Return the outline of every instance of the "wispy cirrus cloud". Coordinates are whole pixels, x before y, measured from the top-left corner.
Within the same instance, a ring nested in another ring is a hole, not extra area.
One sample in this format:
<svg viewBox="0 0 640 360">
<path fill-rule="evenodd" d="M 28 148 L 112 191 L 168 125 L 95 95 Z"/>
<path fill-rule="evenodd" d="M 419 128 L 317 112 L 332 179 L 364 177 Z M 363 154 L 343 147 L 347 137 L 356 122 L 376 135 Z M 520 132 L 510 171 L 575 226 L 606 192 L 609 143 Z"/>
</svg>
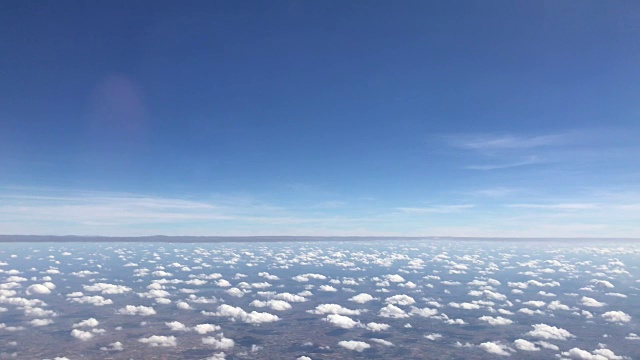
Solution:
<svg viewBox="0 0 640 360">
<path fill-rule="evenodd" d="M 553 210 L 566 210 L 570 211 L 581 210 L 591 210 L 599 208 L 598 204 L 590 203 L 568 203 L 546 204 L 540 204 L 522 203 L 517 204 L 508 204 L 505 206 L 512 208 L 530 209 Z"/>
<path fill-rule="evenodd" d="M 511 162 L 504 163 L 482 164 L 471 165 L 465 166 L 466 169 L 477 170 L 495 170 L 512 168 L 533 165 L 545 163 L 539 157 L 535 156 L 531 156 L 523 160 Z"/>
<path fill-rule="evenodd" d="M 519 149 L 527 149 L 543 147 L 565 145 L 574 141 L 576 134 L 568 133 L 560 133 L 556 134 L 534 135 L 523 135 L 503 134 L 499 135 L 493 134 L 462 134 L 445 136 L 445 138 L 450 145 L 463 149 L 478 150 L 496 150 Z"/>
<path fill-rule="evenodd" d="M 473 208 L 477 206 L 473 204 L 463 204 L 461 205 L 438 205 L 426 207 L 401 207 L 396 209 L 404 213 L 411 214 L 442 213 L 451 213 Z"/>
</svg>

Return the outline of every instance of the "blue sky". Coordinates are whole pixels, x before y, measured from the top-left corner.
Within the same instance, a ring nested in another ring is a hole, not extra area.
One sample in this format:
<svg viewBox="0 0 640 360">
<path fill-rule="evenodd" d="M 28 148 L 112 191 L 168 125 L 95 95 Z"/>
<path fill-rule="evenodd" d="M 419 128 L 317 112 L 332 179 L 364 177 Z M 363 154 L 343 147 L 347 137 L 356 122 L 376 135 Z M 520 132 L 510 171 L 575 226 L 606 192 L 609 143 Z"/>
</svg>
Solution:
<svg viewBox="0 0 640 360">
<path fill-rule="evenodd" d="M 417 1 L 281 1 L 101 2 L 64 1 L 47 3 L 15 2 L 4 5 L 0 15 L 0 100 L 0 234 L 188 235 L 345 235 L 586 236 L 640 237 L 640 41 L 640 3 L 633 1 L 543 1 L 439 2 Z"/>
</svg>

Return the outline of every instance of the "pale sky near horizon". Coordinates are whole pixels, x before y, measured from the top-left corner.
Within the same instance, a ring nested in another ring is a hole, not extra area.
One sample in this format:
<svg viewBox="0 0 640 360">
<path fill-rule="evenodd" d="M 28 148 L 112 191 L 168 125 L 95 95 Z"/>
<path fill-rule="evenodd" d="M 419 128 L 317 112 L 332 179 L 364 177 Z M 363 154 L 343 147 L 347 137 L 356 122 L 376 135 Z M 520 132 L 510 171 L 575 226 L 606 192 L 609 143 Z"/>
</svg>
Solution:
<svg viewBox="0 0 640 360">
<path fill-rule="evenodd" d="M 0 234 L 155 235 L 354 235 L 608 237 L 640 237 L 640 2 L 634 1 L 347 1 L 113 1 L 93 2 L 64 0 L 53 2 L 10 1 L 0 5 Z"/>
</svg>

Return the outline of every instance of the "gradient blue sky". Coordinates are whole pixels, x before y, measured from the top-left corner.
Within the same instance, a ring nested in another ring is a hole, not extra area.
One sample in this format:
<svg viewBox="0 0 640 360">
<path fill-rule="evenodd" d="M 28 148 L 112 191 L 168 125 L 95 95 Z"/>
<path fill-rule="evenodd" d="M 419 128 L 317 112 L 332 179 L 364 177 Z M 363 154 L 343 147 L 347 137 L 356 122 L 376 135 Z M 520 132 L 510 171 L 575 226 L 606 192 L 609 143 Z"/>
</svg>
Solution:
<svg viewBox="0 0 640 360">
<path fill-rule="evenodd" d="M 0 5 L 0 234 L 187 235 L 346 235 L 587 236 L 640 237 L 640 1 L 71 1 L 11 1 Z"/>
</svg>

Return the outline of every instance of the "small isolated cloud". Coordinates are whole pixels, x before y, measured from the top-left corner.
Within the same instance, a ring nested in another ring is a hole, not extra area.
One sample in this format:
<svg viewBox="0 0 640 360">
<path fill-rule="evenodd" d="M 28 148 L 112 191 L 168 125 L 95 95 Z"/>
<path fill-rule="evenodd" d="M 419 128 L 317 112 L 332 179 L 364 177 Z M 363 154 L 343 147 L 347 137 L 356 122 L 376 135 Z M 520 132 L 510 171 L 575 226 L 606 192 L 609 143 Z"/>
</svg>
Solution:
<svg viewBox="0 0 640 360">
<path fill-rule="evenodd" d="M 323 315 L 324 314 L 330 314 L 351 315 L 360 315 L 362 310 L 354 310 L 346 308 L 338 304 L 322 304 L 317 306 L 314 310 L 310 310 L 309 312 L 315 314 Z"/>
<path fill-rule="evenodd" d="M 334 314 L 330 314 L 323 320 L 330 323 L 335 326 L 345 329 L 351 329 L 355 327 L 359 327 L 361 326 L 360 322 L 354 320 L 348 317 L 343 315 Z"/>
<path fill-rule="evenodd" d="M 347 349 L 359 352 L 363 352 L 365 350 L 370 348 L 371 347 L 368 343 L 361 341 L 356 341 L 350 340 L 348 341 L 341 341 L 337 344 L 340 346 Z"/>
<path fill-rule="evenodd" d="M 93 338 L 94 334 L 88 331 L 84 331 L 77 329 L 73 329 L 71 332 L 71 336 L 82 341 L 87 341 Z"/>
<path fill-rule="evenodd" d="M 606 303 L 600 302 L 595 299 L 588 297 L 584 297 L 584 295 L 581 299 L 580 303 L 584 306 L 593 307 L 602 307 L 606 305 Z"/>
<path fill-rule="evenodd" d="M 523 339 L 518 339 L 514 341 L 514 345 L 516 349 L 523 351 L 540 351 L 540 348 L 539 348 L 533 343 Z"/>
<path fill-rule="evenodd" d="M 575 337 L 568 331 L 564 329 L 549 325 L 545 324 L 536 324 L 532 325 L 534 329 L 528 332 L 527 335 L 533 337 L 539 338 L 545 340 L 566 340 Z"/>
<path fill-rule="evenodd" d="M 513 321 L 509 319 L 502 317 L 499 316 L 495 317 L 487 316 L 483 316 L 478 319 L 485 322 L 486 322 L 491 325 L 495 326 L 502 325 L 508 325 L 513 323 Z"/>
<path fill-rule="evenodd" d="M 30 323 L 31 325 L 37 327 L 46 326 L 54 323 L 55 322 L 51 319 L 34 319 L 30 321 Z"/>
<path fill-rule="evenodd" d="M 575 347 L 568 351 L 562 352 L 561 356 L 571 359 L 586 360 L 621 360 L 626 358 L 621 356 L 617 356 L 614 352 L 608 349 L 603 348 L 601 349 L 597 349 L 591 352 Z"/>
<path fill-rule="evenodd" d="M 97 296 L 85 296 L 73 297 L 69 299 L 70 301 L 83 304 L 91 304 L 95 306 L 101 306 L 110 305 L 114 302 L 110 299 L 106 299 L 99 295 L 95 295 Z"/>
<path fill-rule="evenodd" d="M 508 346 L 503 344 L 499 342 L 484 342 L 479 345 L 479 348 L 489 353 L 502 356 L 509 356 L 512 354 L 509 352 L 510 348 Z"/>
<path fill-rule="evenodd" d="M 190 330 L 187 326 L 182 323 L 177 321 L 172 321 L 174 322 L 165 322 L 165 325 L 170 328 L 171 331 L 188 331 Z"/>
<path fill-rule="evenodd" d="M 73 324 L 73 328 L 82 327 L 95 327 L 99 325 L 99 321 L 94 318 L 88 318 L 90 319 L 83 320 L 77 323 Z"/>
<path fill-rule="evenodd" d="M 92 285 L 83 285 L 83 290 L 91 292 L 99 292 L 103 294 L 123 294 L 131 291 L 131 288 L 123 285 L 119 285 L 104 283 L 96 283 Z"/>
<path fill-rule="evenodd" d="M 366 329 L 372 331 L 376 332 L 388 330 L 390 327 L 390 325 L 382 323 L 379 323 L 371 322 L 366 324 Z"/>
<path fill-rule="evenodd" d="M 43 284 L 34 284 L 29 286 L 26 290 L 26 294 L 29 295 L 47 295 L 51 293 L 51 289 Z"/>
<path fill-rule="evenodd" d="M 415 303 L 415 300 L 411 297 L 407 295 L 402 294 L 398 295 L 394 295 L 384 300 L 388 304 L 402 305 L 406 306 L 407 305 L 411 305 Z"/>
<path fill-rule="evenodd" d="M 202 341 L 203 344 L 211 346 L 215 349 L 220 350 L 224 350 L 232 348 L 236 345 L 233 339 L 227 338 L 221 333 L 215 336 L 207 337 L 203 338 Z"/>
<path fill-rule="evenodd" d="M 362 304 L 366 303 L 375 299 L 372 295 L 365 293 L 361 293 L 350 298 L 347 300 L 354 302 L 361 304 Z"/>
<path fill-rule="evenodd" d="M 219 331 L 221 328 L 220 326 L 212 324 L 198 324 L 192 328 L 197 333 L 202 335 L 211 332 Z"/>
<path fill-rule="evenodd" d="M 371 338 L 370 340 L 381 345 L 386 346 L 393 346 L 395 345 L 391 342 L 387 340 L 383 339 L 375 338 Z"/>
<path fill-rule="evenodd" d="M 175 336 L 163 336 L 153 335 L 146 338 L 141 338 L 137 340 L 142 343 L 147 344 L 153 347 L 177 347 L 177 341 Z"/>
<path fill-rule="evenodd" d="M 443 335 L 436 333 L 431 333 L 433 334 L 424 335 L 425 338 L 429 340 L 434 341 L 441 339 L 443 336 Z"/>
<path fill-rule="evenodd" d="M 402 309 L 392 304 L 390 304 L 380 309 L 379 314 L 379 316 L 387 318 L 406 318 L 410 316 L 409 314 L 408 314 Z"/>
<path fill-rule="evenodd" d="M 117 341 L 113 343 L 112 343 L 105 347 L 101 347 L 100 350 L 103 351 L 123 351 L 124 349 L 124 347 L 122 343 L 118 341 Z"/>
<path fill-rule="evenodd" d="M 615 322 L 619 323 L 626 322 L 630 322 L 631 320 L 631 316 L 621 311 L 608 311 L 601 315 L 606 321 L 611 322 Z"/>
<path fill-rule="evenodd" d="M 152 307 L 142 306 L 143 305 L 138 306 L 128 305 L 123 308 L 119 309 L 117 312 L 118 314 L 129 315 L 149 316 L 157 314 L 156 313 L 156 312 Z"/>
</svg>

